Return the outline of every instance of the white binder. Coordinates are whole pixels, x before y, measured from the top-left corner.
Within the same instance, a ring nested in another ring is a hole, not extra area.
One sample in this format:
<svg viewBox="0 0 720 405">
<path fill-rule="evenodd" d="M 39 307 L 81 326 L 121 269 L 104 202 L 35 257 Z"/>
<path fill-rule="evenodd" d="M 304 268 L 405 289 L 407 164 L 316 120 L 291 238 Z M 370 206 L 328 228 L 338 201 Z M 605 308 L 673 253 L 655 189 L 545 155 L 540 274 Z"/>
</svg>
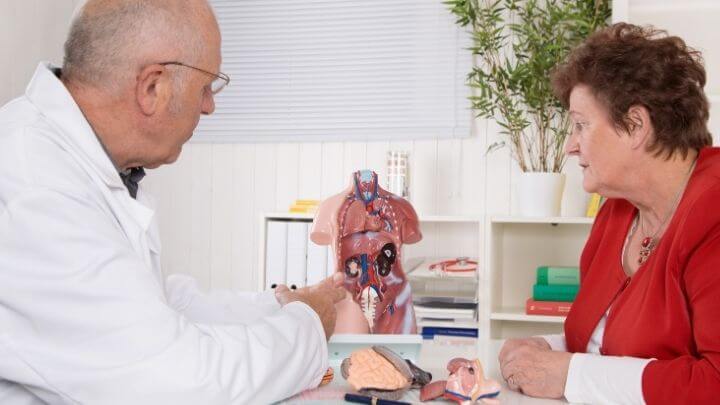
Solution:
<svg viewBox="0 0 720 405">
<path fill-rule="evenodd" d="M 312 226 L 308 226 L 307 258 L 307 285 L 313 285 L 323 280 L 327 274 L 327 254 L 328 248 L 325 246 L 321 246 L 314 243 L 309 237 L 309 233 L 311 230 Z"/>
<path fill-rule="evenodd" d="M 267 231 L 265 257 L 265 288 L 269 289 L 277 285 L 286 283 L 287 238 L 288 230 L 287 221 L 267 221 Z"/>
<path fill-rule="evenodd" d="M 305 222 L 289 222 L 287 235 L 287 268 L 286 283 L 289 288 L 300 288 L 306 286 L 306 270 L 308 235 L 308 224 Z"/>
</svg>

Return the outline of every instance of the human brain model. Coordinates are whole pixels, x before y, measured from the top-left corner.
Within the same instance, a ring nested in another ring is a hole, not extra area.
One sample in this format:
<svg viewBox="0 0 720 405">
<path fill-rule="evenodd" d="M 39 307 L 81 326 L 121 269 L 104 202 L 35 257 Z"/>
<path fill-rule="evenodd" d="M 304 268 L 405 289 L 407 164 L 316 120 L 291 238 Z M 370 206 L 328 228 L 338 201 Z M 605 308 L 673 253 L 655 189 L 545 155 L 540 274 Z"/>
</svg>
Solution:
<svg viewBox="0 0 720 405">
<path fill-rule="evenodd" d="M 417 329 L 412 303 L 411 289 L 401 265 L 401 247 L 403 243 L 413 244 L 422 239 L 417 215 L 409 202 L 381 188 L 378 183 L 377 173 L 366 170 L 354 172 L 348 189 L 323 201 L 318 209 L 311 234 L 312 241 L 320 245 L 331 245 L 335 260 L 335 271 L 345 272 L 345 287 L 348 292 L 348 298 L 337 305 L 338 320 L 335 333 L 369 333 L 387 334 L 416 333 Z"/>
</svg>

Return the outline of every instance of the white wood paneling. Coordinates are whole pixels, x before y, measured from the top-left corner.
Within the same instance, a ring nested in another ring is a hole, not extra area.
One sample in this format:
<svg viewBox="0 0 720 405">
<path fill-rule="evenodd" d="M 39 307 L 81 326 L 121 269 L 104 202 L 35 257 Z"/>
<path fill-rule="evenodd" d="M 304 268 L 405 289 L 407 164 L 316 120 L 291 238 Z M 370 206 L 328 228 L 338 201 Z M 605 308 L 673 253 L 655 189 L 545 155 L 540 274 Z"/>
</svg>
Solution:
<svg viewBox="0 0 720 405">
<path fill-rule="evenodd" d="M 350 174 L 360 170 L 366 169 L 366 162 L 367 144 L 364 142 L 344 142 L 343 161 L 343 167 L 342 172 L 346 182 L 348 181 Z"/>
<path fill-rule="evenodd" d="M 389 149 L 389 142 L 373 142 L 367 144 L 366 151 L 366 163 L 365 168 L 376 172 L 377 173 L 380 184 L 387 184 L 387 153 Z"/>
<path fill-rule="evenodd" d="M 231 270 L 232 259 L 233 213 L 232 205 L 234 201 L 233 174 L 234 148 L 217 145 L 212 145 L 212 157 L 211 181 L 212 189 L 211 194 L 212 198 L 211 202 L 210 265 L 210 288 L 219 288 L 231 286 L 233 282 Z"/>
<path fill-rule="evenodd" d="M 459 198 L 462 187 L 461 185 L 462 177 L 461 173 L 462 167 L 461 154 L 462 140 L 449 140 L 447 141 L 439 141 L 437 145 L 436 172 L 435 189 L 435 214 L 446 212 L 460 212 L 461 202 Z"/>
<path fill-rule="evenodd" d="M 304 199 L 309 199 L 320 200 L 322 193 L 322 145 L 318 143 L 302 143 L 300 146 L 299 167 L 300 171 L 303 175 L 299 177 L 298 197 Z"/>
<path fill-rule="evenodd" d="M 486 140 L 481 151 L 478 152 L 484 157 L 485 164 L 484 193 L 486 206 L 484 214 L 489 215 L 506 215 L 510 213 L 510 201 L 511 182 L 510 173 L 511 167 L 518 166 L 512 161 L 507 148 L 490 153 L 486 152 L 488 147 L 494 143 L 504 140 L 500 134 L 500 127 L 492 120 L 485 121 L 486 127 Z"/>
<path fill-rule="evenodd" d="M 254 145 L 238 144 L 232 146 L 234 153 L 234 158 L 232 164 L 232 202 L 229 213 L 220 214 L 229 215 L 232 219 L 231 268 L 223 270 L 230 273 L 231 285 L 226 287 L 249 290 L 253 286 L 257 285 L 257 278 L 254 270 L 257 262 L 253 255 L 257 250 L 255 240 L 258 231 L 254 208 L 256 157 Z"/>
<path fill-rule="evenodd" d="M 438 214 L 437 209 L 437 170 L 438 166 L 437 157 L 438 140 L 423 140 L 414 142 L 414 149 L 411 153 L 410 160 L 411 173 L 410 186 L 410 200 L 413 204 L 416 211 L 421 215 L 433 215 Z"/>
<path fill-rule="evenodd" d="M 348 184 L 347 180 L 343 174 L 343 168 L 344 146 L 342 142 L 322 143 L 322 155 L 321 194 L 322 198 L 326 198 L 338 193 Z"/>
<path fill-rule="evenodd" d="M 195 277 L 201 287 L 209 289 L 211 282 L 210 268 L 213 261 L 212 255 L 211 242 L 213 228 L 212 217 L 213 184 L 212 180 L 213 164 L 213 145 L 204 144 L 191 148 L 185 148 L 185 157 L 190 161 L 191 169 L 188 179 L 191 192 L 189 198 L 191 203 L 190 212 L 190 223 L 189 232 L 192 237 L 189 247 L 189 273 Z M 188 213 L 179 213 L 183 215 Z"/>
<path fill-rule="evenodd" d="M 485 213 L 485 194 L 483 190 L 486 174 L 483 153 L 484 153 L 485 125 L 485 121 L 481 120 L 483 132 L 477 131 L 478 125 L 476 123 L 474 133 L 482 135 L 466 139 L 461 140 L 460 173 L 458 201 L 460 201 L 460 214 L 465 215 L 476 215 Z"/>
<path fill-rule="evenodd" d="M 262 213 L 275 211 L 276 203 L 276 191 L 278 187 L 276 183 L 277 177 L 276 146 L 272 144 L 257 144 L 255 151 L 254 188 L 253 194 L 254 202 L 251 223 L 247 224 L 253 235 L 253 243 L 251 251 L 246 251 L 246 254 L 252 255 L 252 270 L 253 280 L 257 282 L 257 272 L 256 270 L 258 261 L 259 241 L 258 235 L 259 231 L 259 223 Z M 244 289 L 252 289 L 256 283 L 247 286 L 243 286 Z M 247 246 L 239 246 L 236 248 L 245 250 Z"/>
<path fill-rule="evenodd" d="M 276 192 L 276 200 L 275 211 L 287 211 L 298 195 L 300 170 L 299 165 L 299 143 L 283 143 L 277 145 L 277 153 Z"/>
</svg>

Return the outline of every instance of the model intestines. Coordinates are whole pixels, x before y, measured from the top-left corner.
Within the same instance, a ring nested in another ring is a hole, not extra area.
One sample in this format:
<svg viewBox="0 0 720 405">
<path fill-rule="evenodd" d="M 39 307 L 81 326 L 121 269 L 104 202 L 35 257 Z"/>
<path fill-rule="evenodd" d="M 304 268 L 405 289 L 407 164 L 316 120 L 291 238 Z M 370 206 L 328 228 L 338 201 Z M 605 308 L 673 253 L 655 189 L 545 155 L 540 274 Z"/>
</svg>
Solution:
<svg viewBox="0 0 720 405">
<path fill-rule="evenodd" d="M 354 173 L 351 185 L 343 192 L 322 202 L 314 221 L 311 239 L 317 244 L 332 244 L 336 263 L 336 271 L 345 272 L 345 286 L 353 303 L 341 302 L 338 306 L 338 323 L 335 333 L 356 333 L 366 331 L 373 333 L 417 333 L 410 288 L 401 265 L 401 247 L 403 243 L 417 243 L 421 238 L 417 216 L 409 202 L 386 191 L 379 186 L 376 173 L 369 171 L 359 171 Z"/>
</svg>

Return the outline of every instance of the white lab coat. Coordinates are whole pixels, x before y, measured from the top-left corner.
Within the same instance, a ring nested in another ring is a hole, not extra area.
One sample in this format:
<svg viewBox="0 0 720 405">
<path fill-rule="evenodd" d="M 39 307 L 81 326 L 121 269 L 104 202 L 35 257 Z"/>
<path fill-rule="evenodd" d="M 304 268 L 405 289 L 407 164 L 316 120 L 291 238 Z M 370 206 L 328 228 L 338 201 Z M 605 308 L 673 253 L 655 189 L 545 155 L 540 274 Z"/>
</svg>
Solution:
<svg viewBox="0 0 720 405">
<path fill-rule="evenodd" d="M 25 94 L 0 109 L 0 404 L 50 403 L 91 404 L 229 404 L 273 402 L 318 384 L 327 366 L 327 347 L 322 325 L 316 313 L 303 303 L 292 303 L 281 308 L 271 293 L 202 295 L 187 276 L 171 276 L 165 281 L 160 270 L 160 246 L 154 213 L 148 196 L 140 190 L 137 201 L 130 197 L 112 164 L 70 94 L 45 63 L 39 66 Z"/>
</svg>

